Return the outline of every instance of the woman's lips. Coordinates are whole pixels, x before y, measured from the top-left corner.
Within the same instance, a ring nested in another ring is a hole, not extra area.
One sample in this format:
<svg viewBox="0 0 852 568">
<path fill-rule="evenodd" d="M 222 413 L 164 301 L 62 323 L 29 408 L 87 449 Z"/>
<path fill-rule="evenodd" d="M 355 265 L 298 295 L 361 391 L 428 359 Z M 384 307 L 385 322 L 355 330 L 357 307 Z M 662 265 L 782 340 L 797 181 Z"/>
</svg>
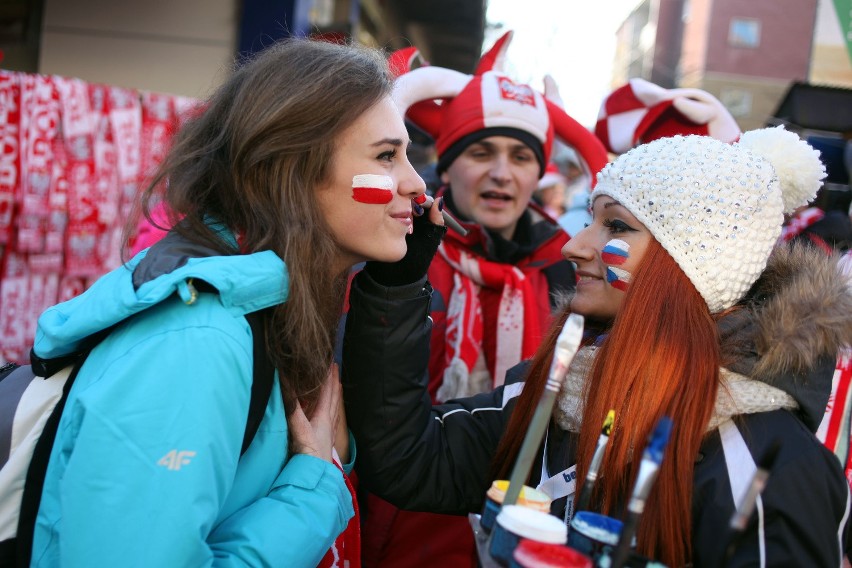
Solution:
<svg viewBox="0 0 852 568">
<path fill-rule="evenodd" d="M 411 210 L 404 210 L 396 212 L 390 214 L 390 218 L 391 217 L 399 221 L 405 225 L 408 226 L 412 224 L 412 214 Z"/>
</svg>

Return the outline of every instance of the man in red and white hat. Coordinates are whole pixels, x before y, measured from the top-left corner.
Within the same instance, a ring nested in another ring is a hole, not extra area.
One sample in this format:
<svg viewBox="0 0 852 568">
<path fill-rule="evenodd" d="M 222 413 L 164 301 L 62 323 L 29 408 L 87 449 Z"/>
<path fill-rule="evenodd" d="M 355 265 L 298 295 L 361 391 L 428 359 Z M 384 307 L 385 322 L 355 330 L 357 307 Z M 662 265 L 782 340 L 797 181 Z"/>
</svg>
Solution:
<svg viewBox="0 0 852 568">
<path fill-rule="evenodd" d="M 430 65 L 413 70 L 399 69 L 394 98 L 408 118 L 435 138 L 437 171 L 443 184 L 435 196 L 469 233 L 465 236 L 448 231 L 429 269 L 428 278 L 433 288 L 429 391 L 434 403 L 491 390 L 503 383 L 505 370 L 533 355 L 549 325 L 555 293 L 575 288 L 574 268 L 560 254 L 569 236 L 531 200 L 547 165 L 555 136 L 575 148 L 593 174 L 606 164 L 606 152 L 595 136 L 537 91 L 490 68 L 509 42 L 507 33 L 483 59 L 473 77 Z M 466 517 L 400 511 L 371 495 L 363 528 L 364 566 L 476 566 L 476 557 L 471 530 Z"/>
</svg>

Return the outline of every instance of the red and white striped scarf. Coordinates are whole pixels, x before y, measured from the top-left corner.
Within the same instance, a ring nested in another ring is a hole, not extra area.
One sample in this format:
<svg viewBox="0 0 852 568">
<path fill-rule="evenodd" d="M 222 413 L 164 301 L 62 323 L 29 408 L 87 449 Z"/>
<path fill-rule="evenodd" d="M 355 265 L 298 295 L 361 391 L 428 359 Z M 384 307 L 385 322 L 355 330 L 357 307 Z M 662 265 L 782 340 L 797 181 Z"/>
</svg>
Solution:
<svg viewBox="0 0 852 568">
<path fill-rule="evenodd" d="M 488 373 L 481 361 L 484 335 L 482 306 L 479 297 L 480 288 L 484 287 L 501 290 L 493 376 L 489 376 L 491 389 L 503 384 L 506 371 L 524 359 L 532 356 L 537 346 L 535 339 L 540 330 L 539 314 L 536 305 L 536 293 L 525 274 L 514 265 L 489 261 L 443 241 L 437 252 L 453 271 L 453 288 L 447 304 L 445 368 L 442 384 L 437 394 L 438 400 L 442 400 L 473 394 L 471 375 L 476 371 Z"/>
<path fill-rule="evenodd" d="M 832 389 L 826 409 L 826 413 L 816 435 L 824 445 L 835 453 L 843 466 L 848 481 L 852 487 L 852 349 L 846 348 L 839 353 L 832 383 Z"/>
<path fill-rule="evenodd" d="M 319 568 L 361 568 L 360 516 L 355 489 L 349 478 L 343 471 L 336 451 L 334 451 L 334 465 L 343 473 L 344 481 L 351 497 L 354 510 L 354 515 L 344 530 L 335 540 L 332 546 L 327 552 L 317 566 Z"/>
<path fill-rule="evenodd" d="M 792 217 L 786 225 L 782 228 L 781 241 L 788 242 L 800 234 L 806 229 L 823 218 L 825 214 L 820 208 L 812 207 L 804 210 Z"/>
</svg>

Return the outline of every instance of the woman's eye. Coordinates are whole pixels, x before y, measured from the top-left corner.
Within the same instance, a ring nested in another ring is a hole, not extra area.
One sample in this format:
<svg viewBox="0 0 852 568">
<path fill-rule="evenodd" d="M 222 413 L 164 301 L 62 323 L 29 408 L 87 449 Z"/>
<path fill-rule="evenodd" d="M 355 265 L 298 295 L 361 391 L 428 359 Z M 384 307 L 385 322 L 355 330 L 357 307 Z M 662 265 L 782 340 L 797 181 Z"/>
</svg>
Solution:
<svg viewBox="0 0 852 568">
<path fill-rule="evenodd" d="M 610 232 L 614 234 L 623 233 L 636 230 L 628 225 L 622 221 L 617 219 L 613 220 L 607 219 L 603 221 L 603 225 L 608 228 Z"/>
<path fill-rule="evenodd" d="M 389 150 L 385 152 L 382 152 L 378 157 L 379 160 L 384 161 L 390 161 L 397 156 L 397 152 L 394 148 L 394 150 Z"/>
</svg>

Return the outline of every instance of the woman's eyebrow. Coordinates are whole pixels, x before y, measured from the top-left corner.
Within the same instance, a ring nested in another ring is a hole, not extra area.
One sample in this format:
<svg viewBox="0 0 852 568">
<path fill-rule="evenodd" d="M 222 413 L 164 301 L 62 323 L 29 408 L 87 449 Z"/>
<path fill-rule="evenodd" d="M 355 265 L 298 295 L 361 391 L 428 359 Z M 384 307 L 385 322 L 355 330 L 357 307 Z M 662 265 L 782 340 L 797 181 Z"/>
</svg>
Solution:
<svg viewBox="0 0 852 568">
<path fill-rule="evenodd" d="M 411 143 L 409 140 L 407 143 L 400 138 L 384 138 L 370 145 L 373 146 L 391 145 L 397 147 L 404 145 L 402 144 L 410 145 Z"/>
</svg>

